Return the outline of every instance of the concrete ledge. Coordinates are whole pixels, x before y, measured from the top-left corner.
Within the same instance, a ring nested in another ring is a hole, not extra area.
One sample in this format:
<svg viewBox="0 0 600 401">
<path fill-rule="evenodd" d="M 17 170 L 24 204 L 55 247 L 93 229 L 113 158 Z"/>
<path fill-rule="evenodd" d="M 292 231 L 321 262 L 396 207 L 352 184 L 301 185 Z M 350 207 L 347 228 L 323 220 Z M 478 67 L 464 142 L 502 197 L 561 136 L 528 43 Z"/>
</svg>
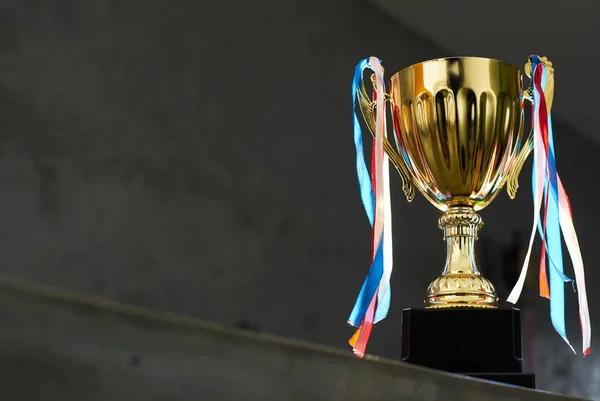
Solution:
<svg viewBox="0 0 600 401">
<path fill-rule="evenodd" d="M 515 400 L 542 401 L 576 400 L 575 398 L 512 387 L 443 373 L 374 357 L 359 360 L 348 352 L 262 334 L 230 329 L 208 323 L 167 314 L 161 314 L 100 299 L 41 286 L 7 277 L 0 277 L 0 398 L 7 400 L 54 400 L 67 401 L 108 400 L 112 401 L 157 400 L 355 400 L 434 401 L 439 400 L 484 401 Z"/>
</svg>

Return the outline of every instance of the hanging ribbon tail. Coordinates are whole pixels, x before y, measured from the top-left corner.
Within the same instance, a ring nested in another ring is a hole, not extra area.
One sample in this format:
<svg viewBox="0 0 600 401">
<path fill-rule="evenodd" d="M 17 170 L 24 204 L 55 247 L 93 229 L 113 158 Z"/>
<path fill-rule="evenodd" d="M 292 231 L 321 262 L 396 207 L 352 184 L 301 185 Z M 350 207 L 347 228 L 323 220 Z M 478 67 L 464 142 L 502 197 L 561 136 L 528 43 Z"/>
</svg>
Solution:
<svg viewBox="0 0 600 401">
<path fill-rule="evenodd" d="M 550 300 L 550 292 L 548 278 L 546 270 L 546 256 L 547 250 L 546 243 L 545 239 L 546 235 L 541 224 L 538 225 L 538 230 L 542 238 L 542 247 L 540 264 L 539 275 L 539 296 Z M 544 215 L 543 227 L 547 226 L 546 225 L 546 215 Z M 547 208 L 548 203 L 546 195 L 545 197 L 546 204 L 544 208 Z"/>
<path fill-rule="evenodd" d="M 383 247 L 380 246 L 373 260 L 370 268 L 349 318 L 348 323 L 353 326 L 358 327 L 362 325 L 364 317 L 374 298 L 376 294 L 383 275 Z"/>
<path fill-rule="evenodd" d="M 575 353 L 567 337 L 565 311 L 565 282 L 573 281 L 564 272 L 562 245 L 563 236 L 574 268 L 578 297 L 584 356 L 589 355 L 591 340 L 591 328 L 585 284 L 583 263 L 575 230 L 569 201 L 557 171 L 552 128 L 551 114 L 548 109 L 544 89 L 546 81 L 547 68 L 538 56 L 529 56 L 532 64 L 533 106 L 532 120 L 534 127 L 534 161 L 532 174 L 534 207 L 534 220 L 528 249 L 520 276 L 508 299 L 512 303 L 516 303 L 521 294 L 527 271 L 536 230 L 542 239 L 542 253 L 540 263 L 540 295 L 550 299 L 550 315 L 553 326 L 557 332 Z M 542 213 L 543 219 L 539 218 Z"/>
<path fill-rule="evenodd" d="M 571 208 L 569 200 L 559 176 L 558 178 L 560 215 L 560 222 L 566 245 L 573 264 L 575 275 L 575 280 L 578 296 L 580 324 L 582 333 L 582 351 L 584 357 L 590 354 L 591 346 L 591 322 L 587 297 L 583 262 L 578 240 L 573 221 Z"/>
<path fill-rule="evenodd" d="M 547 299 L 550 299 L 550 293 L 548 279 L 546 269 L 545 257 L 546 253 L 546 247 L 544 243 L 542 246 L 542 252 L 540 264 L 539 277 L 539 296 Z"/>
<path fill-rule="evenodd" d="M 358 357 L 364 356 L 373 325 L 386 317 L 389 310 L 391 294 L 389 284 L 393 265 L 391 211 L 389 184 L 389 160 L 383 149 L 383 145 L 387 130 L 385 115 L 385 86 L 383 78 L 383 69 L 378 58 L 372 57 L 361 61 L 356 68 L 352 87 L 353 105 L 354 139 L 356 151 L 357 172 L 361 196 L 366 213 L 372 228 L 372 253 L 371 266 L 347 323 L 359 328 L 349 342 Z M 362 139 L 362 133 L 356 109 L 356 105 L 363 83 L 363 75 L 365 68 L 374 72 L 376 80 L 376 89 L 374 94 L 375 108 L 375 136 L 373 145 L 372 166 L 370 175 L 367 170 Z"/>
<path fill-rule="evenodd" d="M 534 209 L 533 213 L 534 217 L 528 248 L 518 280 L 506 301 L 516 304 L 521 295 L 530 263 L 530 259 L 536 232 L 540 223 L 540 212 L 542 207 L 542 203 L 545 184 L 546 159 L 543 144 L 539 122 L 537 115 L 538 102 L 534 102 L 532 109 L 532 119 L 534 140 L 533 155 L 532 185 Z M 532 66 L 532 70 L 536 67 Z"/>
<path fill-rule="evenodd" d="M 540 265 L 540 270 L 543 274 L 546 280 L 545 286 L 547 285 L 546 260 L 547 256 L 549 260 L 549 264 L 561 278 L 564 283 L 574 282 L 574 281 L 565 274 L 561 264 L 555 264 L 548 253 L 547 240 L 547 234 L 546 230 L 547 224 L 547 212 L 549 204 L 548 189 L 548 185 L 547 181 L 544 190 L 544 199 L 545 203 L 543 221 L 538 221 L 538 230 L 542 243 L 542 249 Z M 548 292 L 547 296 L 540 295 L 550 300 L 550 296 Z M 542 280 L 542 276 L 540 276 L 540 280 Z"/>
</svg>

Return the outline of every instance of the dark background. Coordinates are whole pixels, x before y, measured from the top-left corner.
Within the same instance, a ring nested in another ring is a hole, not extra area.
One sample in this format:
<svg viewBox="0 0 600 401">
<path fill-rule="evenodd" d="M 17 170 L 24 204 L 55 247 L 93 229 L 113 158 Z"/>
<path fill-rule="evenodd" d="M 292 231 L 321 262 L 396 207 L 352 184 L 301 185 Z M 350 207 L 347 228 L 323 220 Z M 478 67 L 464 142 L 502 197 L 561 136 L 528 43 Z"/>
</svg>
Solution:
<svg viewBox="0 0 600 401">
<path fill-rule="evenodd" d="M 348 349 L 347 340 L 354 331 L 345 323 L 370 262 L 370 229 L 359 198 L 351 124 L 351 83 L 354 67 L 360 59 L 374 54 L 383 59 L 388 76 L 409 64 L 450 54 L 362 1 L 268 0 L 257 2 L 228 1 L 94 0 L 3 0 L 0 5 L 0 273 L 15 276 L 162 311 L 178 313 L 231 326 L 254 327 L 258 330 Z M 445 248 L 435 222 L 440 214 L 419 195 L 408 205 L 394 176 L 393 189 L 395 265 L 392 308 L 388 318 L 376 326 L 368 352 L 398 358 L 401 309 L 421 305 L 425 288 L 443 266 Z M 574 356 L 550 326 L 547 302 L 536 298 L 536 288 L 526 288 L 523 304 L 528 369 L 536 371 L 541 389 L 591 397 L 600 395 L 600 367 L 593 342 L 591 356 L 582 361 L 575 293 L 568 292 L 569 337 L 579 354 Z M 593 323 L 600 300 L 595 269 L 597 216 L 595 177 L 599 147 L 559 121 L 554 124 L 558 167 L 570 196 L 587 270 L 587 282 Z M 521 176 L 521 189 L 515 202 L 503 194 L 482 214 L 486 224 L 480 235 L 480 265 L 505 298 L 508 292 L 503 269 L 516 265 L 532 223 L 529 164 Z"/>
</svg>

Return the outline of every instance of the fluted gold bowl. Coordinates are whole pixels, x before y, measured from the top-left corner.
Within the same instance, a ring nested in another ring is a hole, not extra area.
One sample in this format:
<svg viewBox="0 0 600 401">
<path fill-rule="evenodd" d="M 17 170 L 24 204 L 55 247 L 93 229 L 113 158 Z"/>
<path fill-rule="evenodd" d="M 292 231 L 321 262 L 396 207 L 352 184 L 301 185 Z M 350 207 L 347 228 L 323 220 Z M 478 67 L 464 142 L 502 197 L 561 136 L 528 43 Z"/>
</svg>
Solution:
<svg viewBox="0 0 600 401">
<path fill-rule="evenodd" d="M 523 143 L 523 97 L 521 72 L 511 65 L 498 60 L 474 57 L 453 57 L 427 61 L 410 66 L 392 76 L 390 90 L 393 121 L 398 149 L 408 169 L 412 183 L 434 206 L 443 211 L 454 205 L 470 206 L 479 211 L 491 202 L 500 191 L 515 163 Z"/>
</svg>

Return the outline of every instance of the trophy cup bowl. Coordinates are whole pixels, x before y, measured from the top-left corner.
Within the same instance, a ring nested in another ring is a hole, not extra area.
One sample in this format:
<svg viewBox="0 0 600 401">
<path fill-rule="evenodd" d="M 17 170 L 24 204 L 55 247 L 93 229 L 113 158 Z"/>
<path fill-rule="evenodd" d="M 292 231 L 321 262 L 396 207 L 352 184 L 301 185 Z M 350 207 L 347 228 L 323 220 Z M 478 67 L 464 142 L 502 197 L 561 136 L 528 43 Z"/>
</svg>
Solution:
<svg viewBox="0 0 600 401">
<path fill-rule="evenodd" d="M 429 308 L 461 307 L 494 308 L 498 306 L 498 298 L 493 285 L 479 273 L 475 256 L 475 243 L 478 231 L 483 225 L 482 219 L 476 212 L 484 208 L 497 196 L 504 185 L 512 176 L 514 183 L 508 189 L 512 198 L 516 190 L 516 177 L 531 148 L 530 141 L 526 142 L 523 133 L 523 90 L 521 73 L 517 68 L 499 60 L 475 57 L 451 57 L 422 62 L 403 69 L 392 76 L 388 97 L 391 107 L 397 153 L 387 144 L 386 150 L 404 182 L 404 190 L 410 201 L 414 187 L 430 202 L 444 213 L 438 224 L 443 231 L 447 247 L 447 258 L 441 276 L 430 283 L 424 304 Z"/>
</svg>

